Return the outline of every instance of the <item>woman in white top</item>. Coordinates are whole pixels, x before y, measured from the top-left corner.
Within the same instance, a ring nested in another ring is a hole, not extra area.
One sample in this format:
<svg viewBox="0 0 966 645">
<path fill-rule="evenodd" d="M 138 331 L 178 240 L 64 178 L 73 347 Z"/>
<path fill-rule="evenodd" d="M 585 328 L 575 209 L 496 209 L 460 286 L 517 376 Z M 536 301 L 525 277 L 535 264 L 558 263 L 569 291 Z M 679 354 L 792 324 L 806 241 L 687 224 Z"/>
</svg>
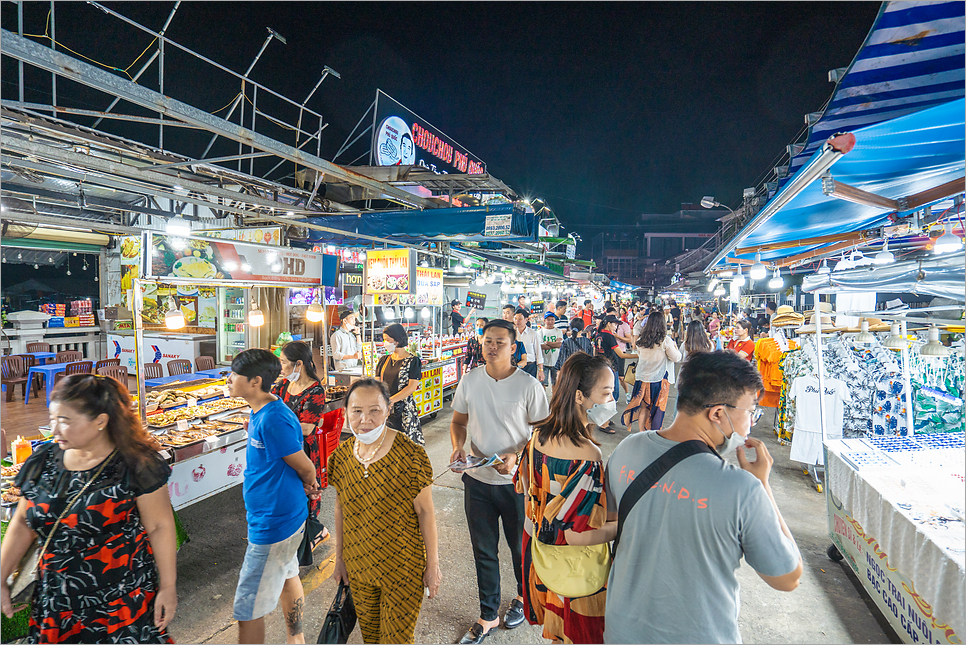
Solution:
<svg viewBox="0 0 966 645">
<path fill-rule="evenodd" d="M 639 430 L 659 430 L 662 426 L 667 403 L 670 384 L 668 378 L 668 372 L 682 357 L 674 341 L 668 336 L 665 319 L 662 312 L 656 312 L 649 315 L 636 342 L 637 364 L 634 389 L 631 400 L 622 416 L 622 423 L 629 428 L 635 421 L 639 422 Z"/>
</svg>

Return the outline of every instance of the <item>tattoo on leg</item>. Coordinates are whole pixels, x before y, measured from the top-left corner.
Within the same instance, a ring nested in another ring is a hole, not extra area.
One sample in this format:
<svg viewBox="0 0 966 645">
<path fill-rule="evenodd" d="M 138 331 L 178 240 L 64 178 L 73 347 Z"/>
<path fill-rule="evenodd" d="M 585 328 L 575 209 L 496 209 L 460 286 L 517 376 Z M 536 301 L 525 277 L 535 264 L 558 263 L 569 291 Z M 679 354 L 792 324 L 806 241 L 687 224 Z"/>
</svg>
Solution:
<svg viewBox="0 0 966 645">
<path fill-rule="evenodd" d="M 301 597 L 296 600 L 292 609 L 289 613 L 285 615 L 285 619 L 289 634 L 289 635 L 294 636 L 303 633 L 303 615 L 304 597 Z"/>
</svg>

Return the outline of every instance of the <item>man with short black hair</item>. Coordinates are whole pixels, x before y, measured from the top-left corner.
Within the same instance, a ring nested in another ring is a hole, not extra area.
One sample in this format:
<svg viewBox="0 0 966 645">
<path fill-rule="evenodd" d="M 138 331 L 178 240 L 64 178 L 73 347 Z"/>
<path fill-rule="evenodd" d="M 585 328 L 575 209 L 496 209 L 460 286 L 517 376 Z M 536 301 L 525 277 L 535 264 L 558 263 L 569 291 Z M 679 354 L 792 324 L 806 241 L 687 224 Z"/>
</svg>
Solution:
<svg viewBox="0 0 966 645">
<path fill-rule="evenodd" d="M 554 327 L 565 332 L 569 327 L 569 320 L 567 314 L 567 300 L 558 300 L 555 305 L 555 313 L 556 319 Z M 556 348 L 559 349 L 559 344 Z"/>
<path fill-rule="evenodd" d="M 239 625 L 239 643 L 263 643 L 265 638 L 264 616 L 272 612 L 280 600 L 287 629 L 287 643 L 304 643 L 303 618 L 304 594 L 300 579 L 297 552 L 301 542 L 307 516 L 306 496 L 318 498 L 320 493 L 314 465 L 303 450 L 303 434 L 298 418 L 279 398 L 270 393 L 271 386 L 281 373 L 281 363 L 275 355 L 264 349 L 248 349 L 234 357 L 227 382 L 230 395 L 246 399 L 252 410 L 249 422 L 243 492 L 248 528 L 248 542 L 235 594 L 233 614 Z"/>
<path fill-rule="evenodd" d="M 475 456 L 485 458 L 498 454 L 504 462 L 498 465 L 469 469 L 462 474 L 464 489 L 464 507 L 474 553 L 480 602 L 480 617 L 463 636 L 459 643 L 480 643 L 498 624 L 501 591 L 499 557 L 499 526 L 502 521 L 504 535 L 511 552 L 511 563 L 517 583 L 516 594 L 504 616 L 505 627 L 512 629 L 524 623 L 522 560 L 522 535 L 524 519 L 524 496 L 515 492 L 512 480 L 523 448 L 531 435 L 531 426 L 549 415 L 547 399 L 539 383 L 515 368 L 511 361 L 517 333 L 513 325 L 502 319 L 488 322 L 483 331 L 483 348 L 486 364 L 467 373 L 459 382 L 452 404 L 454 412 L 450 428 L 453 451 L 450 462 L 466 461 L 466 441 L 469 437 L 469 451 Z"/>
<path fill-rule="evenodd" d="M 356 325 L 357 314 L 351 310 L 347 309 L 340 313 L 341 325 L 331 336 L 332 350 L 335 371 L 341 372 L 358 367 L 362 356 L 362 346 L 360 333 Z"/>
<path fill-rule="evenodd" d="M 592 300 L 588 299 L 584 299 L 584 308 L 578 314 L 583 318 L 584 322 L 586 328 L 593 324 L 594 310 Z"/>
<path fill-rule="evenodd" d="M 516 329 L 516 339 L 523 344 L 527 362 L 522 369 L 542 383 L 545 379 L 544 370 L 544 360 L 539 332 L 528 325 L 529 312 L 519 307 L 514 314 L 514 322 Z"/>
<path fill-rule="evenodd" d="M 783 592 L 797 588 L 803 570 L 800 552 L 780 513 L 768 483 L 773 460 L 762 441 L 747 436 L 760 415 L 756 404 L 764 385 L 755 367 L 732 352 L 718 351 L 691 355 L 678 376 L 677 416 L 667 429 L 631 435 L 619 444 L 605 467 L 609 520 L 617 520 L 622 498 L 635 478 L 672 448 L 693 440 L 701 451 L 677 462 L 642 495 L 626 515 L 607 587 L 604 642 L 612 643 L 740 643 L 737 570 L 743 557 L 768 585 Z M 739 467 L 726 463 L 721 456 L 736 456 Z M 750 462 L 744 448 L 754 448 L 757 458 Z M 640 593 L 641 580 L 648 580 L 648 593 Z M 667 620 L 668 616 L 685 616 L 687 620 Z"/>
</svg>

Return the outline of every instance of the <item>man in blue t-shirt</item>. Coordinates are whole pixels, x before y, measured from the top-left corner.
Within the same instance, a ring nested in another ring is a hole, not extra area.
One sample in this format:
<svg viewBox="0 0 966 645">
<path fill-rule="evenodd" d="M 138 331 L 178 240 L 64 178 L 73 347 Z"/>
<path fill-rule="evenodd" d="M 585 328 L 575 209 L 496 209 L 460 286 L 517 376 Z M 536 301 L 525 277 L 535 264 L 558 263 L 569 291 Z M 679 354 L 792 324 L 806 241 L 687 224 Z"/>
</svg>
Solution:
<svg viewBox="0 0 966 645">
<path fill-rule="evenodd" d="M 270 387 L 280 374 L 281 366 L 278 358 L 265 349 L 250 349 L 239 354 L 232 362 L 228 385 L 231 396 L 245 398 L 252 410 L 248 430 L 247 462 L 243 487 L 248 526 L 248 544 L 235 594 L 233 614 L 239 625 L 238 643 L 263 643 L 265 638 L 264 616 L 270 613 L 281 600 L 287 631 L 287 643 L 304 643 L 302 622 L 304 595 L 300 579 L 297 552 L 303 536 L 307 514 L 306 495 L 316 499 L 320 496 L 315 467 L 303 450 L 303 434 L 298 418 L 280 399 L 270 393 Z"/>
</svg>

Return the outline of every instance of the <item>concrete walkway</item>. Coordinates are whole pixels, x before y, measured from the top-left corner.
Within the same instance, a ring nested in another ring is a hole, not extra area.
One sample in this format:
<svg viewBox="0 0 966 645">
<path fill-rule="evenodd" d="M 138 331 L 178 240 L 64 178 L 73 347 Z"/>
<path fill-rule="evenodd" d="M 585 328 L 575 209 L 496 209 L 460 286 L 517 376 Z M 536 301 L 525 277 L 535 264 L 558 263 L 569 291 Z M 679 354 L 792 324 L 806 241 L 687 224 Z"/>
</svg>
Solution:
<svg viewBox="0 0 966 645">
<path fill-rule="evenodd" d="M 740 628 L 745 643 L 899 643 L 898 638 L 881 618 L 846 564 L 831 562 L 825 554 L 829 542 L 824 494 L 819 494 L 797 464 L 788 461 L 789 447 L 780 445 L 773 431 L 773 411 L 767 410 L 752 434 L 765 441 L 776 462 L 770 479 L 776 499 L 804 557 L 805 570 L 800 587 L 792 593 L 774 592 L 744 563 L 738 573 L 741 586 Z M 240 486 L 232 490 L 195 505 L 179 514 L 192 539 L 180 551 L 178 560 L 180 605 L 171 633 L 178 642 L 236 643 L 238 630 L 231 617 L 233 595 L 246 545 L 246 527 Z M 434 499 L 439 535 L 443 581 L 439 597 L 424 601 L 416 632 L 417 643 L 454 643 L 478 617 L 479 608 L 473 559 L 463 508 L 462 484 L 459 476 L 445 469 L 451 452 L 448 428 L 451 412 L 447 404 L 437 419 L 425 424 L 426 449 L 435 470 Z M 332 539 L 316 549 L 316 566 L 303 569 L 303 583 L 306 592 L 305 627 L 307 641 L 314 643 L 336 589 L 332 576 Z M 499 628 L 488 637 L 485 643 L 544 643 L 542 628 L 525 625 L 512 631 Z M 509 562 L 509 551 L 502 544 L 501 557 L 504 596 L 501 615 L 514 595 L 514 579 Z M 285 643 L 285 629 L 279 609 L 267 618 L 266 643 Z M 619 428 L 617 434 L 598 436 L 606 459 L 628 431 Z M 323 495 L 322 519 L 331 529 L 335 494 L 330 488 Z M 666 424 L 673 418 L 673 385 Z M 348 642 L 362 643 L 358 627 Z M 639 593 L 648 593 L 643 583 Z"/>
</svg>

